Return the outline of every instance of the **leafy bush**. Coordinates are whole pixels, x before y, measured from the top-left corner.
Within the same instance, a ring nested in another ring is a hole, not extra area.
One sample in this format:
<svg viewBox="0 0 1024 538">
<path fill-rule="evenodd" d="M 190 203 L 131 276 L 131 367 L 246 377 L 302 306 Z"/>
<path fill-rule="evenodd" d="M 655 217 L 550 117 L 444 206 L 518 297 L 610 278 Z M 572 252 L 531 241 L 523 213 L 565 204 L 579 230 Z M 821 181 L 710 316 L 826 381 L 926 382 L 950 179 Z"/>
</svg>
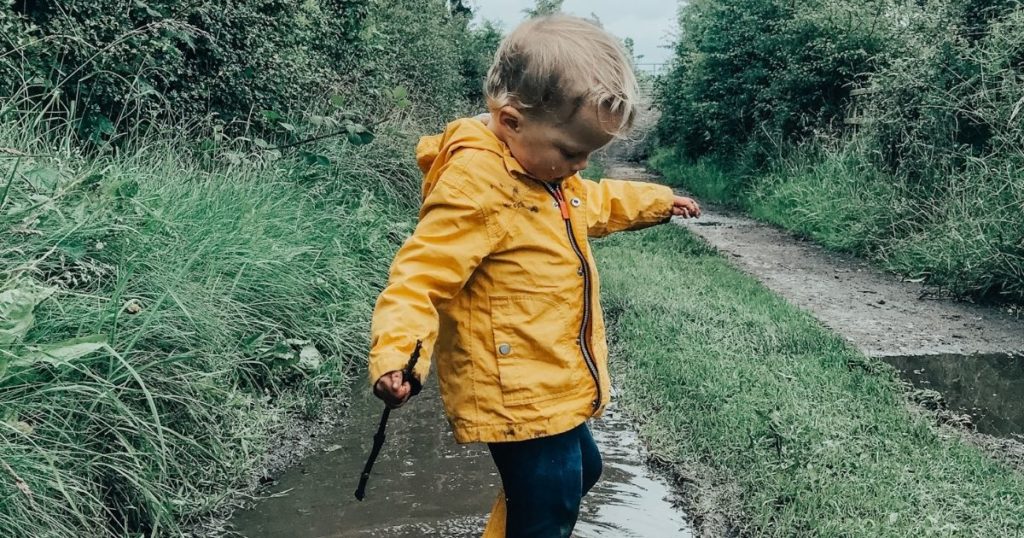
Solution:
<svg viewBox="0 0 1024 538">
<path fill-rule="evenodd" d="M 659 88 L 662 117 L 657 132 L 663 144 L 678 145 L 688 158 L 714 153 L 733 154 L 748 144 L 800 140 L 816 129 L 833 123 L 842 116 L 851 85 L 863 80 L 865 72 L 886 58 L 882 53 L 894 45 L 885 23 L 885 1 L 864 0 L 836 2 L 809 0 L 788 3 L 780 0 L 726 1 L 697 0 L 680 9 L 681 36 L 677 45 L 674 65 Z"/>
<path fill-rule="evenodd" d="M 440 0 L 313 0 L 301 3 L 266 0 L 181 2 L 159 0 L 126 4 L 119 0 L 99 0 L 95 2 L 50 3 L 16 2 L 0 7 L 0 29 L 7 38 L 0 43 L 0 94 L 20 97 L 22 109 L 44 106 L 62 120 L 69 113 L 80 120 L 79 131 L 97 141 L 147 122 L 169 118 L 197 119 L 211 113 L 222 125 L 240 121 L 239 132 L 262 122 L 264 109 L 279 115 L 325 108 L 332 96 L 376 123 L 394 115 L 396 88 L 409 114 L 437 125 L 467 110 L 466 100 L 479 98 L 483 75 L 501 35 L 493 26 L 470 27 L 470 14 L 461 4 Z"/>
<path fill-rule="evenodd" d="M 1024 157 L 1024 113 L 1021 99 L 1024 92 L 1024 8 L 1020 5 L 979 27 L 964 26 L 973 15 L 957 2 L 940 2 L 930 10 L 915 13 L 915 25 L 907 33 L 911 53 L 894 59 L 889 65 L 871 74 L 870 81 L 876 90 L 866 102 L 866 115 L 871 121 L 866 130 L 881 154 L 880 164 L 894 174 L 903 175 L 926 190 L 937 188 L 947 174 L 960 170 L 972 159 L 1018 159 Z"/>
<path fill-rule="evenodd" d="M 364 57 L 346 83 L 344 94 L 353 102 L 354 109 L 368 109 L 370 116 L 379 118 L 390 112 L 392 105 L 388 96 L 394 87 L 405 88 L 410 113 L 436 124 L 450 120 L 465 110 L 464 89 L 466 85 L 461 76 L 462 60 L 459 41 L 465 38 L 469 21 L 465 14 L 450 12 L 446 0 L 371 0 L 366 40 L 360 49 Z"/>
<path fill-rule="evenodd" d="M 16 42 L 4 42 L 0 85 L 8 96 L 23 89 L 41 101 L 55 94 L 67 110 L 75 110 L 89 134 L 109 134 L 130 122 L 164 116 L 172 112 L 179 117 L 197 117 L 211 111 L 227 120 L 247 117 L 253 110 L 289 108 L 330 90 L 359 56 L 351 54 L 362 41 L 370 0 L 322 0 L 307 2 L 284 2 L 277 0 L 184 3 L 167 0 L 127 3 L 117 0 L 100 0 L 93 2 L 51 3 L 14 2 L 3 8 L 4 25 L 19 25 L 25 30 Z"/>
</svg>

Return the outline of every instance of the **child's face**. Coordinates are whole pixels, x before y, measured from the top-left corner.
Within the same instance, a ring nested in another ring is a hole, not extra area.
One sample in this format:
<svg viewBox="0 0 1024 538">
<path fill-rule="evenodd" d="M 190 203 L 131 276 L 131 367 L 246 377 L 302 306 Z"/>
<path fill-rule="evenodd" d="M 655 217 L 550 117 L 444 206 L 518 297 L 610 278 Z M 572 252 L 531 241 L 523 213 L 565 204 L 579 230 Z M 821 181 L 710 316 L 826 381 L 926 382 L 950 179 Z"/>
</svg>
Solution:
<svg viewBox="0 0 1024 538">
<path fill-rule="evenodd" d="M 614 114 L 600 113 L 597 106 L 582 106 L 565 121 L 547 121 L 528 116 L 511 106 L 506 106 L 492 113 L 491 127 L 500 139 L 508 145 L 513 156 L 532 177 L 545 181 L 556 181 L 572 175 L 586 168 L 591 153 L 609 143 L 614 136 L 607 132 L 618 126 L 618 119 Z"/>
</svg>

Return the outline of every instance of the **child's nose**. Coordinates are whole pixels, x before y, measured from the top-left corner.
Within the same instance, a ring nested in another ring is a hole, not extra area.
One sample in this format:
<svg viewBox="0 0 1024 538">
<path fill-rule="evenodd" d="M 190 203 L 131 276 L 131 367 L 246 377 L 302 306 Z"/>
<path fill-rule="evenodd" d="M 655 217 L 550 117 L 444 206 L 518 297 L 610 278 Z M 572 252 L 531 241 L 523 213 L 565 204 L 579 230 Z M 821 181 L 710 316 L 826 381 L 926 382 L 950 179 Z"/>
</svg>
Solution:
<svg viewBox="0 0 1024 538">
<path fill-rule="evenodd" d="M 574 173 L 581 171 L 587 168 L 588 164 L 588 160 L 589 159 L 585 158 L 577 162 L 571 167 Z"/>
</svg>

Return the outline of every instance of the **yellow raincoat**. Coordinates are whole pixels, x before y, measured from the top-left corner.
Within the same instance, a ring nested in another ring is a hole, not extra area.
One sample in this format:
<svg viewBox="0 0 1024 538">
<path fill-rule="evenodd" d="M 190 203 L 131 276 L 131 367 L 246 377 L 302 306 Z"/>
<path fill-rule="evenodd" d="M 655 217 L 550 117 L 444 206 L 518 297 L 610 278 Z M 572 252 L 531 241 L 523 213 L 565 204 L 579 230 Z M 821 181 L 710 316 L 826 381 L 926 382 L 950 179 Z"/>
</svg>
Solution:
<svg viewBox="0 0 1024 538">
<path fill-rule="evenodd" d="M 387 287 L 378 298 L 372 321 L 369 372 L 371 386 L 382 374 L 404 368 L 418 340 L 423 341 L 422 354 L 413 374 L 422 382 L 426 378 L 432 361 L 436 362 L 442 400 L 458 443 L 520 441 L 565 432 L 602 413 L 609 399 L 606 343 L 597 272 L 587 238 L 669 221 L 674 196 L 668 187 L 645 183 L 610 180 L 594 182 L 573 175 L 556 184 L 532 180 L 491 130 L 477 119 L 460 119 L 448 125 L 443 134 L 422 138 L 417 148 L 418 163 L 424 174 L 419 225 L 394 258 Z M 500 494 L 486 536 L 504 536 L 504 508 Z"/>
</svg>

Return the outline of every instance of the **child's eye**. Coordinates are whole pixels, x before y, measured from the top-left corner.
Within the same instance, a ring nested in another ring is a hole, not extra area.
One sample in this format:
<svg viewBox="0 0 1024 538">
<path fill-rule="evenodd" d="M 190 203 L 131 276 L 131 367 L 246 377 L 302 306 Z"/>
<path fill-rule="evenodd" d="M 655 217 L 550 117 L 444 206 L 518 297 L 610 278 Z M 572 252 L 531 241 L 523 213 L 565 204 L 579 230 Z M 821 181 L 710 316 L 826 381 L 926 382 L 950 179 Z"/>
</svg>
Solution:
<svg viewBox="0 0 1024 538">
<path fill-rule="evenodd" d="M 564 149 L 560 148 L 559 150 L 563 156 L 564 157 L 568 160 L 572 160 L 577 156 L 574 154 L 569 152 Z"/>
</svg>

